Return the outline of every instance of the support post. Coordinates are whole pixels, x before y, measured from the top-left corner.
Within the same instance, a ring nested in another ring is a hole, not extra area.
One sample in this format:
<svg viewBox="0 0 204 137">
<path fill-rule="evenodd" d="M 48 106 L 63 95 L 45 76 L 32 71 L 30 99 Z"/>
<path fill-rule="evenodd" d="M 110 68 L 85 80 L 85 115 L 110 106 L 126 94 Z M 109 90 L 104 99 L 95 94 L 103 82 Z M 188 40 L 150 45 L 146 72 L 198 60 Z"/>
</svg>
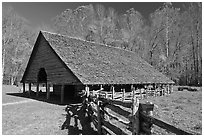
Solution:
<svg viewBox="0 0 204 137">
<path fill-rule="evenodd" d="M 97 104 L 97 119 L 98 123 L 97 128 L 98 134 L 101 135 L 101 112 L 100 114 L 101 110 L 100 112 L 100 107 L 99 94 L 97 94 L 97 100 L 96 98 Z"/>
<path fill-rule="evenodd" d="M 98 99 L 97 100 L 97 117 L 98 123 L 97 130 L 99 135 L 101 135 L 101 120 L 100 107 L 100 103 Z"/>
<path fill-rule="evenodd" d="M 86 85 L 85 89 L 87 97 L 89 97 L 90 94 L 89 87 Z"/>
<path fill-rule="evenodd" d="M 23 83 L 23 94 L 25 94 L 25 83 Z"/>
<path fill-rule="evenodd" d="M 140 133 L 143 133 L 148 135 L 152 134 L 152 129 L 153 131 L 152 127 L 152 123 L 150 123 L 141 119 L 140 122 Z M 151 103 L 153 102 L 148 102 L 145 104 L 141 104 L 140 107 L 140 111 L 146 115 L 149 116 L 153 116 L 153 112 L 154 104 Z"/>
<path fill-rule="evenodd" d="M 123 91 L 122 97 L 122 101 L 125 101 L 125 90 L 124 87 L 122 91 Z"/>
<path fill-rule="evenodd" d="M 100 89 L 98 93 L 99 95 L 100 98 L 101 96 L 101 91 L 103 90 L 103 86 L 101 85 L 100 84 Z"/>
<path fill-rule="evenodd" d="M 134 86 L 132 89 L 132 98 L 135 98 L 135 93 L 136 91 Z"/>
<path fill-rule="evenodd" d="M 173 91 L 173 84 L 171 84 L 170 87 L 170 93 L 174 92 Z"/>
<path fill-rule="evenodd" d="M 166 95 L 167 91 L 167 85 L 165 83 L 164 90 L 164 95 Z"/>
<path fill-rule="evenodd" d="M 46 92 L 47 94 L 46 97 L 48 101 L 50 97 L 50 86 L 47 82 L 46 85 Z"/>
<path fill-rule="evenodd" d="M 168 83 L 167 88 L 167 94 L 169 94 L 170 90 L 170 85 Z"/>
<path fill-rule="evenodd" d="M 138 135 L 139 133 L 140 128 L 139 125 L 139 99 L 134 96 L 133 95 L 132 103 L 133 101 L 132 106 L 132 127 L 133 131 L 132 129 L 132 135 Z"/>
<path fill-rule="evenodd" d="M 135 88 L 132 84 L 131 86 L 132 98 L 134 96 L 135 92 Z"/>
<path fill-rule="evenodd" d="M 29 83 L 29 90 L 28 93 L 30 97 L 31 94 L 31 83 Z"/>
<path fill-rule="evenodd" d="M 143 99 L 142 93 L 142 89 L 138 89 L 140 94 L 140 98 Z M 145 89 L 144 88 L 144 90 L 145 90 Z"/>
<path fill-rule="evenodd" d="M 65 84 L 61 85 L 61 103 L 64 103 L 64 85 Z"/>
<path fill-rule="evenodd" d="M 36 97 L 39 97 L 39 83 L 37 83 L 36 88 Z"/>
<path fill-rule="evenodd" d="M 115 89 L 113 85 L 112 88 L 112 99 L 114 99 Z"/>
</svg>

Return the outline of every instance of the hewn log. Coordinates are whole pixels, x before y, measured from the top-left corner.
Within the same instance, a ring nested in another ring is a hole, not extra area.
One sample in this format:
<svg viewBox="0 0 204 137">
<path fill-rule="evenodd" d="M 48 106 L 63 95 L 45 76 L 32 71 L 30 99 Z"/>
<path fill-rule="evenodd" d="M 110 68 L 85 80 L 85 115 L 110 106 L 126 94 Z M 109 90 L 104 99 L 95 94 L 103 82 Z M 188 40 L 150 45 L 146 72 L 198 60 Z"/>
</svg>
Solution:
<svg viewBox="0 0 204 137">
<path fill-rule="evenodd" d="M 114 125 L 107 121 L 103 119 L 102 118 L 102 122 L 104 126 L 108 128 L 117 135 L 127 135 L 123 130 Z"/>
<path fill-rule="evenodd" d="M 178 135 L 193 135 L 187 132 L 177 128 L 171 125 L 166 123 L 151 116 L 149 116 L 143 112 L 140 112 L 140 116 L 144 118 L 144 119 L 150 123 L 154 124 L 160 127 L 169 131 Z"/>
<path fill-rule="evenodd" d="M 106 107 L 110 109 L 116 113 L 126 118 L 129 118 L 129 116 L 131 113 L 127 111 L 126 111 L 118 106 L 112 105 L 108 105 L 110 104 L 106 105 Z"/>
<path fill-rule="evenodd" d="M 131 100 L 130 102 L 123 102 L 120 100 L 114 100 L 108 99 L 100 98 L 100 100 L 108 104 L 113 105 L 119 105 L 124 107 L 131 108 L 132 104 Z"/>
<path fill-rule="evenodd" d="M 107 129 L 105 126 L 102 126 L 102 134 L 104 135 L 108 135 L 106 134 L 111 135 L 111 134 Z"/>
<path fill-rule="evenodd" d="M 129 122 L 127 122 L 123 120 L 116 116 L 114 116 L 110 113 L 105 110 L 104 109 L 104 113 L 109 117 L 112 119 L 114 119 L 127 126 L 129 126 Z M 109 122 L 109 119 L 108 120 Z"/>
</svg>

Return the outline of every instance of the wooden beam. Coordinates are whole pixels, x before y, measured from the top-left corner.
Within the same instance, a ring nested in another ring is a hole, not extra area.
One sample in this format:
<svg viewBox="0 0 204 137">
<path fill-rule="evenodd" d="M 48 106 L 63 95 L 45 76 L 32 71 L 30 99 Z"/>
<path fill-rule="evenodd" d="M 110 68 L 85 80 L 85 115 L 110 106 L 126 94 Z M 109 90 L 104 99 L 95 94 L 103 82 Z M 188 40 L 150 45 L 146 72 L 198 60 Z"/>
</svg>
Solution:
<svg viewBox="0 0 204 137">
<path fill-rule="evenodd" d="M 138 89 L 139 91 L 141 99 L 143 99 L 143 95 L 142 95 L 142 89 Z M 147 95 L 147 92 L 145 91 Z M 144 89 L 144 90 L 146 90 Z"/>
<path fill-rule="evenodd" d="M 30 97 L 31 94 L 31 83 L 29 83 L 29 90 L 28 93 Z"/>
<path fill-rule="evenodd" d="M 46 97 L 48 101 L 50 97 L 50 86 L 47 82 L 46 85 Z"/>
<path fill-rule="evenodd" d="M 115 89 L 113 85 L 112 88 L 112 99 L 114 99 Z"/>
<path fill-rule="evenodd" d="M 122 97 L 122 101 L 125 101 L 125 88 L 121 90 L 123 91 Z"/>
<path fill-rule="evenodd" d="M 154 124 L 160 127 L 169 131 L 178 135 L 193 135 L 187 132 L 177 128 L 173 126 L 162 121 L 151 116 L 149 116 L 143 112 L 140 112 L 140 116 L 144 119 L 150 123 Z"/>
<path fill-rule="evenodd" d="M 174 92 L 173 91 L 173 84 L 171 84 L 170 87 L 170 93 Z"/>
<path fill-rule="evenodd" d="M 135 87 L 133 87 L 133 84 L 131 89 L 132 91 L 132 99 L 135 98 Z"/>
<path fill-rule="evenodd" d="M 64 85 L 65 84 L 61 85 L 61 103 L 64 103 Z"/>
<path fill-rule="evenodd" d="M 23 83 L 23 93 L 25 93 L 25 83 Z"/>
<path fill-rule="evenodd" d="M 90 94 L 89 87 L 86 85 L 85 89 L 87 97 L 89 97 Z"/>
<path fill-rule="evenodd" d="M 36 88 L 36 97 L 40 96 L 39 95 L 39 83 L 37 83 Z"/>
</svg>

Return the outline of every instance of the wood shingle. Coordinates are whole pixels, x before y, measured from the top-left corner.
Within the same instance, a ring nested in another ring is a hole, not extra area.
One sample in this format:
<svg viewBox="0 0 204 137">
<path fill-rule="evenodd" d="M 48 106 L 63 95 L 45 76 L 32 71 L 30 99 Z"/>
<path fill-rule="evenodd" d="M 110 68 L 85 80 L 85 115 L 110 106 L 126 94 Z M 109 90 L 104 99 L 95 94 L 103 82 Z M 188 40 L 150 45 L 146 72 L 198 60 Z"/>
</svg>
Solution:
<svg viewBox="0 0 204 137">
<path fill-rule="evenodd" d="M 65 68 L 73 74 L 71 77 L 73 77 L 75 82 L 81 83 L 85 85 L 88 84 L 143 84 L 158 83 L 173 84 L 174 82 L 158 71 L 136 54 L 133 52 L 122 49 L 87 41 L 58 34 L 48 32 L 44 31 L 41 31 L 38 37 L 44 37 L 37 40 L 45 39 L 48 45 L 51 50 L 56 56 L 56 58 L 64 64 L 65 64 Z M 32 59 L 35 55 L 34 53 L 31 57 L 21 82 L 26 82 L 28 77 L 26 77 L 28 70 L 32 64 Z M 44 45 L 39 44 L 42 42 L 36 42 L 35 46 L 39 47 Z M 58 83 L 62 82 L 60 77 Z M 49 79 L 49 69 L 47 73 Z M 66 83 L 69 84 L 69 82 L 67 79 Z M 44 54 L 44 56 L 48 56 L 48 54 Z M 62 73 L 68 76 L 70 75 L 64 73 Z M 32 73 L 37 73 L 36 71 Z M 43 65 L 45 65 L 45 61 Z"/>
</svg>

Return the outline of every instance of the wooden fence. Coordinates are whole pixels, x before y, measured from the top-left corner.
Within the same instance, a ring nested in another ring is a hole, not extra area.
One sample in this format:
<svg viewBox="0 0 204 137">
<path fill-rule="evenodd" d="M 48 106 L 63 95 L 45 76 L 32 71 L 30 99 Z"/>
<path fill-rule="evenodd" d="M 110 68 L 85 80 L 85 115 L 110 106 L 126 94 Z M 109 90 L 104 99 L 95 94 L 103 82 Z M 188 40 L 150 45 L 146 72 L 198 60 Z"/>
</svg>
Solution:
<svg viewBox="0 0 204 137">
<path fill-rule="evenodd" d="M 152 134 L 152 125 L 154 124 L 173 133 L 180 135 L 190 135 L 190 133 L 188 133 L 153 117 L 153 109 L 154 105 L 150 103 L 143 104 L 138 102 L 140 101 L 139 100 L 137 96 L 134 89 L 132 93 L 126 94 L 124 92 L 120 93 L 116 93 L 112 94 L 102 91 L 102 89 L 97 91 L 92 91 L 90 92 L 87 88 L 86 90 L 86 96 L 84 100 L 84 105 L 86 105 L 87 114 L 89 115 L 95 127 L 97 128 L 98 134 L 110 134 L 123 135 L 134 134 L 132 135 L 141 134 Z M 114 94 L 119 94 L 115 97 L 114 98 Z M 121 96 L 120 98 L 118 97 Z"/>
</svg>

